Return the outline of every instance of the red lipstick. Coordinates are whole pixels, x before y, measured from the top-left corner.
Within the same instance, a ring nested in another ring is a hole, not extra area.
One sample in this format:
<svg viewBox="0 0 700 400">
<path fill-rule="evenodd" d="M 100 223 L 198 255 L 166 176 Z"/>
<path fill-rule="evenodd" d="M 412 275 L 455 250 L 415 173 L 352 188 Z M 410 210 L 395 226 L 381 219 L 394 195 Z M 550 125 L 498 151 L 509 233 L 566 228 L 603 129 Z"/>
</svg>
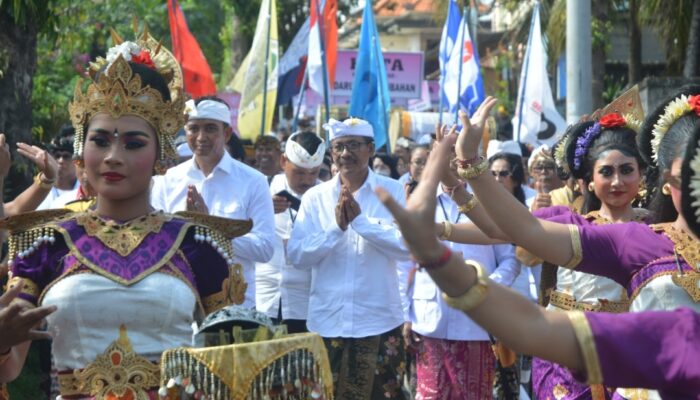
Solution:
<svg viewBox="0 0 700 400">
<path fill-rule="evenodd" d="M 111 182 L 117 182 L 122 180 L 126 177 L 116 172 L 107 172 L 102 174 L 102 175 L 106 181 Z"/>
</svg>

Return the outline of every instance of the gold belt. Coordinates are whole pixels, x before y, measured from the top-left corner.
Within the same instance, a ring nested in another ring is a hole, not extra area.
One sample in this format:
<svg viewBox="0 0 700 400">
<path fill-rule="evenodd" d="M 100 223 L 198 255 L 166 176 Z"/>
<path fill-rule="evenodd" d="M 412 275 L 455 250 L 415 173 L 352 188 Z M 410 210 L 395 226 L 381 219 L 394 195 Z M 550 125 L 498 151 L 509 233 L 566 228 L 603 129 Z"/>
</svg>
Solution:
<svg viewBox="0 0 700 400">
<path fill-rule="evenodd" d="M 128 398 L 136 400 L 148 399 L 148 391 L 157 390 L 160 384 L 160 369 L 158 365 L 134 353 L 126 333 L 126 328 L 122 326 L 120 330 L 120 337 L 110 345 L 104 353 L 100 355 L 84 369 L 60 371 L 58 375 L 58 380 L 61 396 L 66 399 L 73 399 L 86 397 L 105 398 Z"/>
<path fill-rule="evenodd" d="M 564 310 L 568 311 L 573 310 L 595 312 L 603 312 L 618 313 L 627 312 L 629 308 L 629 302 L 625 301 L 611 301 L 604 299 L 599 299 L 598 304 L 576 301 L 574 297 L 568 294 L 557 291 L 552 291 L 550 295 L 550 304 Z"/>
</svg>

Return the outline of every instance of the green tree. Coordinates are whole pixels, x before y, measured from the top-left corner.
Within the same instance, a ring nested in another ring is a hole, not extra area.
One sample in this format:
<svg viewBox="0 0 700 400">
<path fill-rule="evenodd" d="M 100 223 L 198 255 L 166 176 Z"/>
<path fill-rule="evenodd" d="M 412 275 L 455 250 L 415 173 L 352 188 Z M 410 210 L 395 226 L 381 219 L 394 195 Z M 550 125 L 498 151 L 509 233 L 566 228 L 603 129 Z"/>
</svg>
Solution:
<svg viewBox="0 0 700 400">
<path fill-rule="evenodd" d="M 5 133 L 12 150 L 15 163 L 7 179 L 7 186 L 12 196 L 31 182 L 31 173 L 28 163 L 16 154 L 15 143 L 22 141 L 31 143 L 32 114 L 31 95 L 33 87 L 33 78 L 37 65 L 36 53 L 38 34 L 52 30 L 56 21 L 50 10 L 53 0 L 30 0 L 18 1 L 0 0 L 0 80 L 0 131 Z"/>
</svg>

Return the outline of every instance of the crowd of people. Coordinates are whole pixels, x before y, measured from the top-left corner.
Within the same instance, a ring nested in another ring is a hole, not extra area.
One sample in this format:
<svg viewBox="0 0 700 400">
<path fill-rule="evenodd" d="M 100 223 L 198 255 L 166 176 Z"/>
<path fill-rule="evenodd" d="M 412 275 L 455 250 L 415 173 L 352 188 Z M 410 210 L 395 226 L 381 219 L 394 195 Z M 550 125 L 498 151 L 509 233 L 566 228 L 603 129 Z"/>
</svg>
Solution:
<svg viewBox="0 0 700 400">
<path fill-rule="evenodd" d="M 147 35 L 134 42 L 122 42 L 90 67 L 91 83 L 85 94 L 79 89 L 69 107 L 71 120 L 45 148 L 19 143 L 18 152 L 35 163 L 39 171 L 32 185 L 2 208 L 7 239 L 8 285 L 0 300 L 0 383 L 12 382 L 22 372 L 31 340 L 52 344 L 39 348 L 52 365 L 54 383 L 61 399 L 160 398 L 157 361 L 167 348 L 191 345 L 192 327 L 206 315 L 231 303 L 259 310 L 292 333 L 313 332 L 323 337 L 333 375 L 335 399 L 512 399 L 529 392 L 536 399 L 697 399 L 700 392 L 700 316 L 700 254 L 697 175 L 700 168 L 700 87 L 684 87 L 645 116 L 635 109 L 615 110 L 572 125 L 555 146 L 530 149 L 512 141 L 491 141 L 484 156 L 480 151 L 485 122 L 496 102 L 488 97 L 472 117 L 461 112 L 458 126 L 439 126 L 416 143 L 400 137 L 390 156 L 375 149 L 373 127 L 362 119 L 329 120 L 323 138 L 309 130 L 260 137 L 254 144 L 254 156 L 247 157 L 230 125 L 230 107 L 215 95 L 186 101 L 178 69 L 162 61 L 168 52 Z M 105 364 L 115 364 L 115 352 L 133 362 L 140 379 L 124 382 L 105 372 Z M 0 134 L 0 176 L 6 176 L 11 163 L 5 137 Z M 184 128 L 186 142 L 176 146 L 176 132 Z"/>
</svg>

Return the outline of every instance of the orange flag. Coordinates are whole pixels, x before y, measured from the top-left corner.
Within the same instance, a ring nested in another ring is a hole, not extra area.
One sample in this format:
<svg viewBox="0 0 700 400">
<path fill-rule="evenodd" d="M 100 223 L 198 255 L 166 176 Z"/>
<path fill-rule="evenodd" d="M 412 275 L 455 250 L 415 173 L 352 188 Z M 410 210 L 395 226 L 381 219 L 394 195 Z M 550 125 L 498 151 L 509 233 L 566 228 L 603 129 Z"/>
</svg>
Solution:
<svg viewBox="0 0 700 400">
<path fill-rule="evenodd" d="M 189 30 L 186 20 L 177 0 L 168 0 L 168 6 L 169 22 L 172 40 L 173 52 L 175 57 L 181 65 L 183 71 L 185 90 L 194 98 L 215 94 L 216 92 L 216 85 L 209 65 L 196 39 Z"/>
<path fill-rule="evenodd" d="M 321 11 L 321 0 L 311 0 L 310 25 L 309 39 L 308 62 L 309 85 L 313 90 L 322 95 L 324 94 L 323 67 L 323 61 L 321 58 L 321 52 L 322 46 L 325 51 L 329 88 L 333 89 L 337 61 L 338 31 L 336 16 L 337 12 L 337 0 L 325 0 L 325 5 Z M 317 11 L 322 13 L 320 19 Z M 321 44 L 321 35 L 322 37 L 323 47 Z"/>
</svg>

